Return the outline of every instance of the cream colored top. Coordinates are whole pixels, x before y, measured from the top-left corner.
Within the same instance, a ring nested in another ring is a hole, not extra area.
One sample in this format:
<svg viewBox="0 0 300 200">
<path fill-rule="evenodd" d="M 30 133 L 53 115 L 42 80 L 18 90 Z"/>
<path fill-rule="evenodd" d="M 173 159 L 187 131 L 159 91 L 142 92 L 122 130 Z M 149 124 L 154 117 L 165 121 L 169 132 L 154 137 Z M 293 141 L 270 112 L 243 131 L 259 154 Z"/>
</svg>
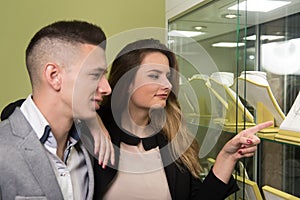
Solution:
<svg viewBox="0 0 300 200">
<path fill-rule="evenodd" d="M 139 149 L 137 146 L 132 146 L 121 142 L 120 147 L 120 154 L 119 169 L 117 174 L 112 184 L 103 199 L 106 200 L 120 200 L 118 199 L 127 200 L 171 200 L 171 197 L 162 161 L 160 153 L 158 147 L 147 151 Z"/>
</svg>

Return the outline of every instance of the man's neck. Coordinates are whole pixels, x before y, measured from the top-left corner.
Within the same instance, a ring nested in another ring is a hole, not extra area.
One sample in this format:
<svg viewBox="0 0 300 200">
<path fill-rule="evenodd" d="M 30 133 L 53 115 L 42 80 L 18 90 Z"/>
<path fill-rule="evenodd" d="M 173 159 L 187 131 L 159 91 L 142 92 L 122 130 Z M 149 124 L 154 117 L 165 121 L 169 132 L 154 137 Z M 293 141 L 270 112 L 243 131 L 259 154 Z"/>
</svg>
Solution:
<svg viewBox="0 0 300 200">
<path fill-rule="evenodd" d="M 33 98 L 34 102 L 48 122 L 51 128 L 51 130 L 56 140 L 57 146 L 57 156 L 63 160 L 63 157 L 65 149 L 66 148 L 69 134 L 69 132 L 73 124 L 73 119 L 71 114 L 68 114 L 64 107 L 66 106 L 58 105 L 52 101 L 48 101 L 41 99 L 37 100 Z M 50 103 L 53 102 L 53 104 Z"/>
</svg>

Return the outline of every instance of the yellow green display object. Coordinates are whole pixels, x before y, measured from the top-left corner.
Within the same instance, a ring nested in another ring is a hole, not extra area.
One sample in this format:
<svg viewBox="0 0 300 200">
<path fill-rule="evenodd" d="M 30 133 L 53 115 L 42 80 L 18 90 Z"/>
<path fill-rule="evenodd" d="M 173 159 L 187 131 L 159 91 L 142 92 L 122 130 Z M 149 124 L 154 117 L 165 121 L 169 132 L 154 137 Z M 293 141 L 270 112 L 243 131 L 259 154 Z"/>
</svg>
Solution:
<svg viewBox="0 0 300 200">
<path fill-rule="evenodd" d="M 297 197 L 282 191 L 267 185 L 265 186 L 263 186 L 262 189 L 265 199 L 266 200 L 300 200 L 300 198 Z"/>
<path fill-rule="evenodd" d="M 209 88 L 218 100 L 220 101 L 224 108 L 224 120 L 216 119 L 215 120 L 216 123 L 220 123 L 224 125 L 224 130 L 228 130 L 229 132 L 232 128 L 232 130 L 236 128 L 241 129 L 253 126 L 255 125 L 253 116 L 249 111 L 248 109 L 244 107 L 244 106 L 240 100 L 236 95 L 236 93 L 227 86 L 223 84 L 212 78 L 209 78 L 209 82 L 208 86 Z"/>
</svg>

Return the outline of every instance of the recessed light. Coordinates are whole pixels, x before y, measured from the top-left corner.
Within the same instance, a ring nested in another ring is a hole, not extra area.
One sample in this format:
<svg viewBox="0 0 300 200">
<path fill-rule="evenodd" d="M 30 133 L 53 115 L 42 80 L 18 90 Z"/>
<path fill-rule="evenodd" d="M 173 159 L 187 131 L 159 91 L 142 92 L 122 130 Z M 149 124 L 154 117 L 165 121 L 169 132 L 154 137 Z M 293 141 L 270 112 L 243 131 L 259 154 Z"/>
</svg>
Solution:
<svg viewBox="0 0 300 200">
<path fill-rule="evenodd" d="M 234 19 L 238 17 L 238 16 L 242 16 L 240 14 L 238 15 L 239 14 L 229 13 L 225 13 L 227 14 L 223 14 L 222 17 L 228 19 Z"/>
<path fill-rule="evenodd" d="M 284 37 L 285 36 L 277 35 L 261 35 L 260 38 L 262 40 L 267 40 L 271 41 L 274 40 L 283 39 Z M 247 38 L 242 38 L 245 40 L 256 40 L 256 35 L 252 35 L 250 36 L 245 37 Z"/>
<path fill-rule="evenodd" d="M 226 13 L 225 18 L 232 19 L 237 18 L 237 15 L 233 14 L 227 14 Z"/>
<path fill-rule="evenodd" d="M 205 34 L 205 32 L 195 31 L 185 31 L 177 30 L 173 30 L 169 32 L 168 33 L 169 36 L 178 37 L 193 37 Z"/>
<path fill-rule="evenodd" d="M 206 26 L 195 26 L 194 29 L 197 30 L 201 30 L 207 28 Z"/>
<path fill-rule="evenodd" d="M 268 12 L 273 10 L 291 3 L 290 1 L 264 0 L 246 0 L 248 1 L 244 1 L 238 4 L 236 4 L 228 8 L 230 10 L 251 11 L 256 12 Z"/>
<path fill-rule="evenodd" d="M 236 47 L 240 47 L 246 45 L 243 43 L 229 42 L 218 42 L 220 43 L 215 43 L 211 45 L 214 47 L 225 47 L 229 48 Z"/>
<path fill-rule="evenodd" d="M 249 59 L 252 60 L 256 59 L 255 58 L 255 56 L 253 55 L 249 55 Z"/>
</svg>

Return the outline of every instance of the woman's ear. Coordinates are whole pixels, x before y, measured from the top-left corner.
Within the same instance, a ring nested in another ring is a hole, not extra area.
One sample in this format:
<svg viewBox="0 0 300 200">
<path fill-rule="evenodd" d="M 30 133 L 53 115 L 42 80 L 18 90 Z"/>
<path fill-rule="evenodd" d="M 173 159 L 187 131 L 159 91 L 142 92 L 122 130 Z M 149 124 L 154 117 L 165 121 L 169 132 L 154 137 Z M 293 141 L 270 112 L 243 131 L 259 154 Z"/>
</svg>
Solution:
<svg viewBox="0 0 300 200">
<path fill-rule="evenodd" d="M 128 88 L 128 93 L 131 94 L 132 93 L 134 89 L 134 85 L 133 81 L 131 81 Z"/>
<path fill-rule="evenodd" d="M 45 73 L 45 77 L 49 85 L 51 85 L 52 88 L 56 90 L 60 90 L 61 86 L 61 69 L 58 65 L 51 63 L 50 63 L 46 65 L 44 75 Z"/>
<path fill-rule="evenodd" d="M 135 87 L 137 87 L 136 84 L 136 76 L 137 75 L 133 76 L 129 84 L 128 88 L 128 92 L 131 96 L 132 94 L 137 88 Z"/>
</svg>

